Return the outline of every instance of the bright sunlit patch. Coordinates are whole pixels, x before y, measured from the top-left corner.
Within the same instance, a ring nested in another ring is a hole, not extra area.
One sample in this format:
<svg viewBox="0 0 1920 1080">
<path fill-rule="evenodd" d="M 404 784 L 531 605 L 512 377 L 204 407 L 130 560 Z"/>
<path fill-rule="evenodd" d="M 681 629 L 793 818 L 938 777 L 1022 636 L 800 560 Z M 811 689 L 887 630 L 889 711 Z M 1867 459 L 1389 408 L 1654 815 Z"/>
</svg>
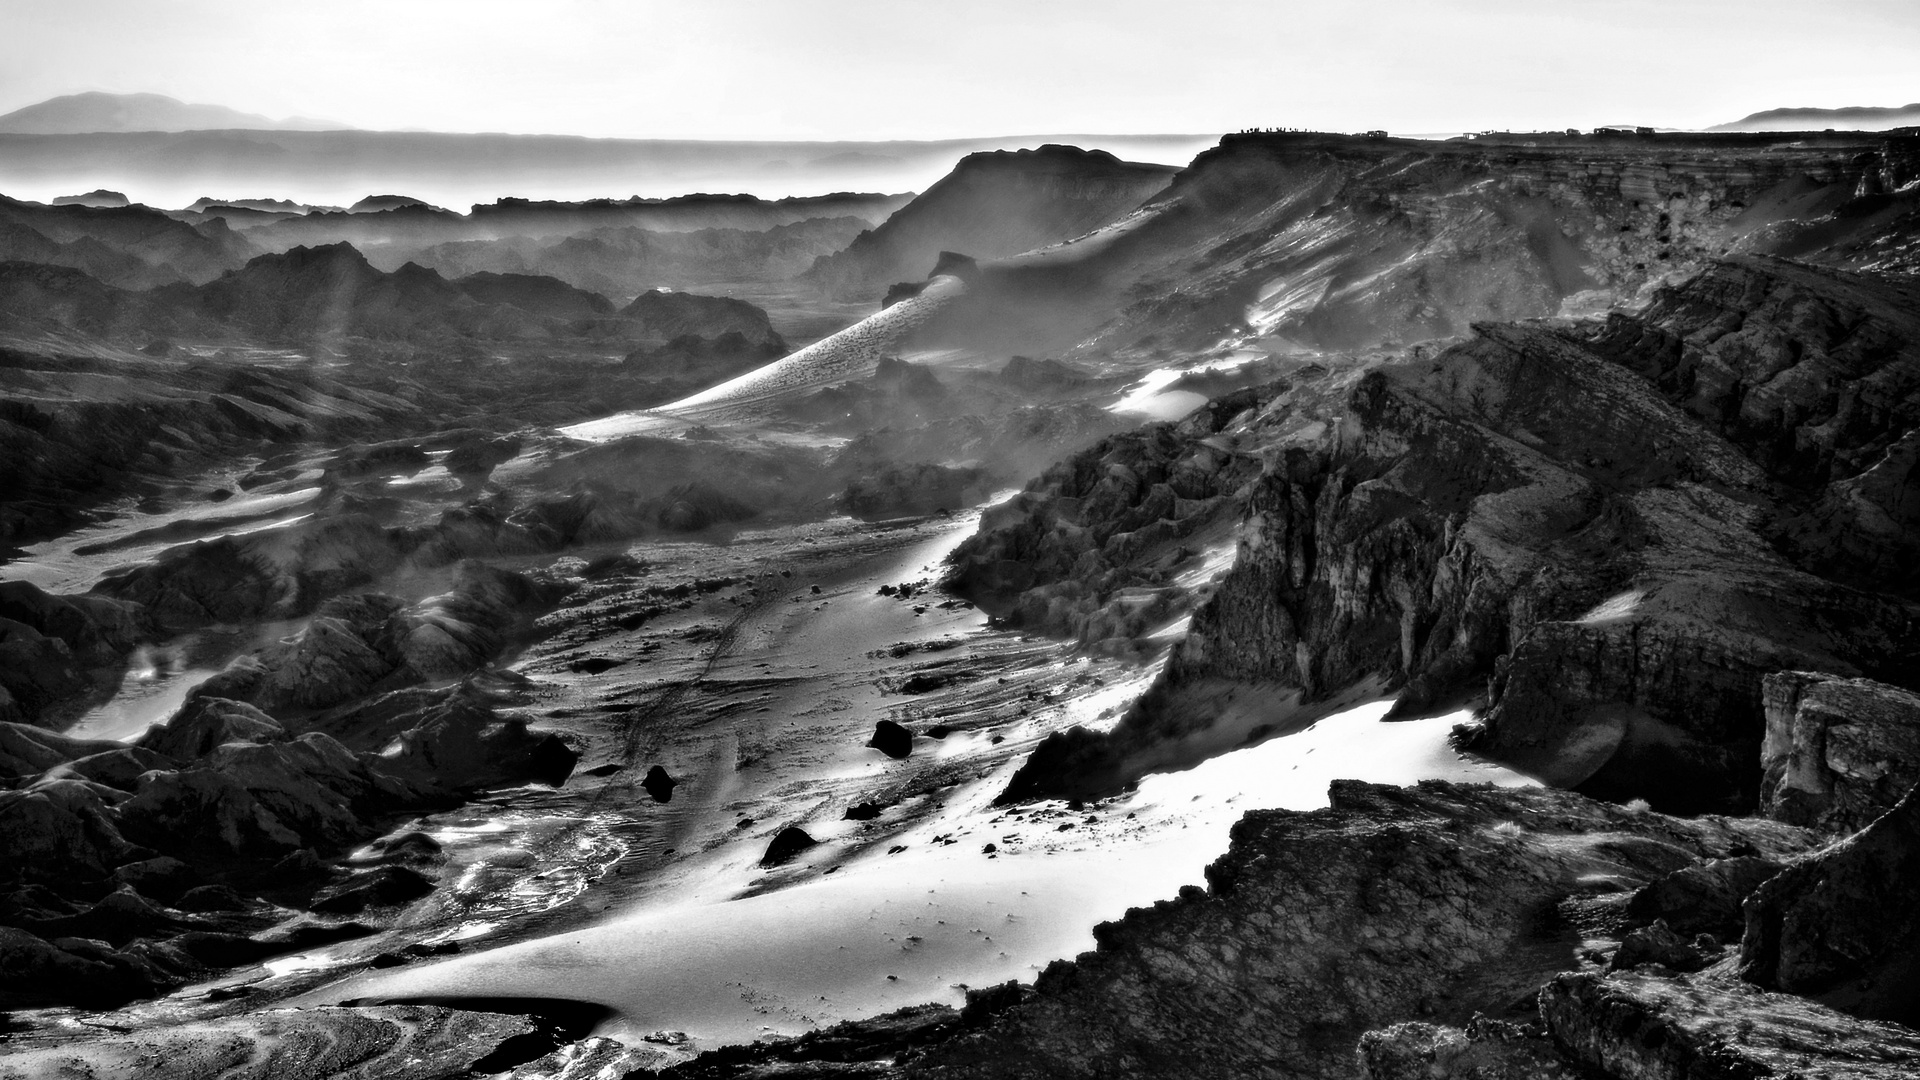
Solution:
<svg viewBox="0 0 1920 1080">
<path fill-rule="evenodd" d="M 780 890 L 717 903 L 684 902 L 642 907 L 596 926 L 434 964 L 360 977 L 311 997 L 308 1003 L 365 997 L 528 996 L 594 1001 L 619 1010 L 623 1030 L 677 1029 L 709 1044 L 802 1030 L 920 1002 L 960 1002 L 963 987 L 1032 977 L 1048 962 L 1092 947 L 1092 926 L 1202 880 L 1203 867 L 1225 850 L 1230 825 L 1249 809 L 1324 807 L 1330 780 L 1350 777 L 1395 784 L 1433 778 L 1530 785 L 1516 773 L 1456 755 L 1446 741 L 1462 714 L 1392 724 L 1380 721 L 1390 703 L 1377 701 L 1327 718 L 1294 735 L 1226 754 L 1182 772 L 1146 777 L 1131 796 L 1079 810 L 1049 802 L 1011 809 L 991 805 L 1017 761 L 946 797 L 940 812 L 840 866 L 838 873 Z"/>
<path fill-rule="evenodd" d="M 1621 619 L 1632 615 L 1646 596 L 1644 590 L 1628 590 L 1604 600 L 1575 621 L 1584 624 L 1597 624 Z"/>
</svg>

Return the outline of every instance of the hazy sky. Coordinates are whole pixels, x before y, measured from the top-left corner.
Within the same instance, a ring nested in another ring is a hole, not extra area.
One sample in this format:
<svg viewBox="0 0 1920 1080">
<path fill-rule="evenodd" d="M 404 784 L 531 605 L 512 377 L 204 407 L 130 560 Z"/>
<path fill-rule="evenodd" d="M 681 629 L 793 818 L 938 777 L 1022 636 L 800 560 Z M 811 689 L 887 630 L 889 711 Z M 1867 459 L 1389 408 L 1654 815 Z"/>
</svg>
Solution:
<svg viewBox="0 0 1920 1080">
<path fill-rule="evenodd" d="M 927 138 L 1024 132 L 1207 132 L 1268 125 L 1417 132 L 1631 123 L 1699 127 L 1774 106 L 1894 105 L 1920 100 L 1920 0 L 963 0 L 291 0 L 0 0 L 0 112 L 75 90 L 149 91 L 276 116 L 312 115 L 363 127 L 713 138 Z"/>
</svg>

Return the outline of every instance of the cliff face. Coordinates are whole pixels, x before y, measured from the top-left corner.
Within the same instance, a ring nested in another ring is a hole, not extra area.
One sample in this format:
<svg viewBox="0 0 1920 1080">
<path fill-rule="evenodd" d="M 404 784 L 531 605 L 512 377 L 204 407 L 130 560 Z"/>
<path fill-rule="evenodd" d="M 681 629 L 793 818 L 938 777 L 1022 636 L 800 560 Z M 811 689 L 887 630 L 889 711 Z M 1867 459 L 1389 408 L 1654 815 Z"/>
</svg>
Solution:
<svg viewBox="0 0 1920 1080">
<path fill-rule="evenodd" d="M 1280 395 L 1243 428 L 1265 465 L 1244 493 L 1245 518 L 1234 566 L 1197 610 L 1160 683 L 1108 736 L 1069 733 L 1042 744 L 1009 794 L 1086 794 L 1124 781 L 1166 744 L 1219 724 L 1248 722 L 1221 703 L 1232 687 L 1264 686 L 1268 728 L 1300 721 L 1306 707 L 1356 690 L 1398 688 L 1403 713 L 1486 693 L 1477 749 L 1555 784 L 1686 812 L 1752 808 L 1759 793 L 1763 677 L 1798 668 L 1912 684 L 1920 648 L 1912 594 L 1837 572 L 1805 515 L 1889 460 L 1887 436 L 1920 420 L 1920 359 L 1905 286 L 1771 262 L 1728 262 L 1661 296 L 1645 314 L 1564 329 L 1535 325 L 1481 326 L 1477 337 L 1425 359 L 1414 355 Z M 1713 392 L 1713 365 L 1736 366 L 1763 351 L 1772 365 L 1736 378 L 1745 410 Z M 1715 317 L 1719 335 L 1695 327 L 1700 313 L 1731 295 L 1745 298 Z M 1894 560 L 1863 531 L 1850 532 L 1866 560 Z M 1675 343 L 1654 364 L 1645 341 Z M 961 576 L 980 572 L 963 548 Z"/>
<path fill-rule="evenodd" d="M 964 157 L 949 174 L 870 232 L 863 233 L 841 252 L 818 259 L 804 277 L 832 295 L 876 299 L 889 283 L 926 277 L 942 250 L 957 250 L 978 258 L 1001 258 L 1078 237 L 1121 216 L 1164 188 L 1176 170 L 1169 167 L 1122 161 L 1105 152 L 1049 144 L 1035 150 L 983 152 Z"/>
</svg>

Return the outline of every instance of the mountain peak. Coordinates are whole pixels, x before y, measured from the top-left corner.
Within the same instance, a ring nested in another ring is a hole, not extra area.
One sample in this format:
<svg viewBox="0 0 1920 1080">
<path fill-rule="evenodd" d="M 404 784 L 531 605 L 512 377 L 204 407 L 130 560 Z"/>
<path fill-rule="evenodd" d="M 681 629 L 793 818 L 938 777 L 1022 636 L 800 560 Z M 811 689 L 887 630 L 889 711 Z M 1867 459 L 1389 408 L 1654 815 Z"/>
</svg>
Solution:
<svg viewBox="0 0 1920 1080">
<path fill-rule="evenodd" d="M 1801 107 L 1771 109 L 1753 113 L 1737 121 L 1711 127 L 1710 131 L 1777 131 L 1837 129 L 1842 130 L 1884 130 L 1893 128 L 1920 125 L 1920 101 L 1902 106 L 1886 107 L 1869 107 L 1859 106 L 1835 108 Z"/>
<path fill-rule="evenodd" d="M 164 95 L 149 93 L 116 94 L 96 91 L 59 96 L 0 115 L 0 134 L 74 134 L 103 132 L 178 131 L 233 129 L 268 130 L 348 130 L 348 125 L 308 118 L 273 119 L 263 115 L 246 113 L 219 105 L 187 103 Z"/>
</svg>

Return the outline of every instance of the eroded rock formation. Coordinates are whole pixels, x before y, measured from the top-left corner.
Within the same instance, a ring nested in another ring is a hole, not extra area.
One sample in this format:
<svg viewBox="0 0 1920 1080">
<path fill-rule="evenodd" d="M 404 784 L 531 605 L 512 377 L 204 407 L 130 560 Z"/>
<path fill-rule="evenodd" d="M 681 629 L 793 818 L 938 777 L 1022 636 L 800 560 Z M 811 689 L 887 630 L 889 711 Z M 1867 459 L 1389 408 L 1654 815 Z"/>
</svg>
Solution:
<svg viewBox="0 0 1920 1080">
<path fill-rule="evenodd" d="M 1797 514 L 1884 459 L 1888 433 L 1920 424 L 1920 329 L 1906 285 L 1773 262 L 1725 263 L 1659 296 L 1645 313 L 1595 324 L 1479 326 L 1477 337 L 1428 357 L 1416 353 L 1291 388 L 1234 431 L 1263 462 L 1243 501 L 1246 516 L 1233 569 L 1198 609 L 1160 684 L 1109 737 L 1056 736 L 1015 783 L 1018 793 L 1080 793 L 1113 787 L 1158 746 L 1230 717 L 1248 730 L 1297 724 L 1305 707 L 1363 688 L 1399 688 L 1403 714 L 1487 693 L 1477 749 L 1555 784 L 1684 811 L 1752 809 L 1759 800 L 1763 677 L 1800 668 L 1909 683 L 1920 669 L 1915 605 L 1899 586 L 1872 589 L 1808 547 Z M 1672 374 L 1751 354 L 1761 339 L 1778 359 L 1770 380 L 1739 399 L 1760 402 L 1779 383 L 1828 387 L 1829 404 L 1801 414 L 1752 403 L 1764 423 L 1726 414 L 1701 378 Z M 1052 533 L 1046 514 L 1015 506 L 990 531 Z M 1223 704 L 1224 697 L 1249 684 L 1274 688 L 1264 714 Z M 960 581 L 985 570 L 971 550 L 961 552 Z M 1677 342 L 1650 368 L 1647 340 Z M 1885 388 L 1840 395 L 1842 382 Z M 1063 575 L 1094 582 L 1097 565 Z"/>
<path fill-rule="evenodd" d="M 1920 782 L 1920 695 L 1871 680 L 1842 678 L 1806 672 L 1783 672 L 1768 676 L 1764 683 L 1766 734 L 1762 755 L 1764 812 L 1774 818 L 1840 833 L 1856 831 L 1873 822 Z"/>
</svg>

